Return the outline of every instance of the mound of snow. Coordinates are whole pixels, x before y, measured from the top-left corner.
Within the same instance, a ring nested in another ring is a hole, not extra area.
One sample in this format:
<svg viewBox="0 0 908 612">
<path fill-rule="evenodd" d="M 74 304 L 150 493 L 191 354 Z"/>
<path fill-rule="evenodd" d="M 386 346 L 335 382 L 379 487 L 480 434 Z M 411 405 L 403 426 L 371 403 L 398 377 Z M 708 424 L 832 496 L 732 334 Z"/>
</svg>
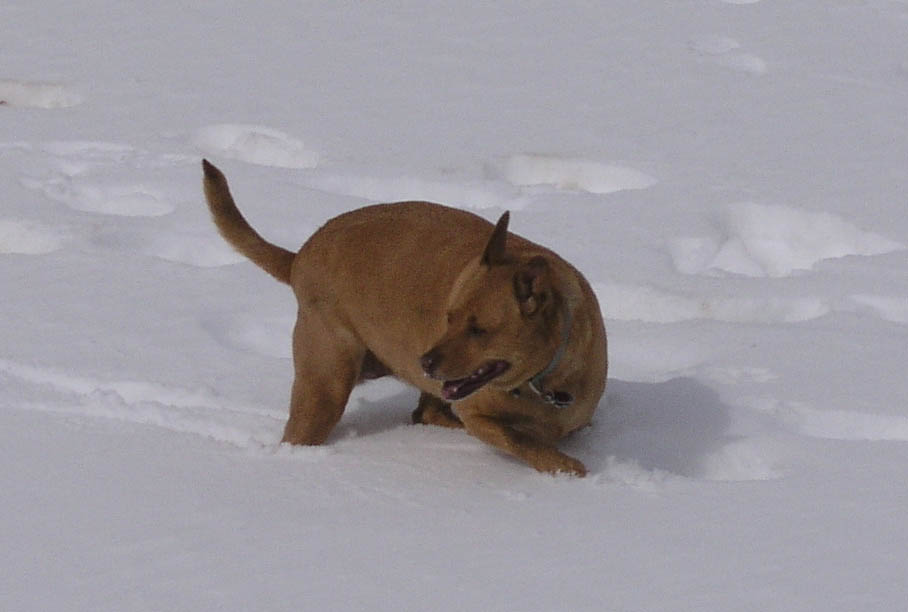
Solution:
<svg viewBox="0 0 908 612">
<path fill-rule="evenodd" d="M 21 180 L 22 184 L 28 188 L 36 190 L 53 200 L 64 204 L 78 211 L 129 217 L 152 217 L 165 215 L 174 211 L 175 207 L 158 189 L 135 183 L 69 176 L 60 172 L 48 178 L 38 179 L 26 177 Z"/>
<path fill-rule="evenodd" d="M 0 254 L 43 254 L 55 251 L 62 247 L 63 239 L 59 231 L 51 229 L 45 226 L 31 222 L 11 219 L 0 219 Z"/>
<path fill-rule="evenodd" d="M 303 142 L 283 132 L 263 126 L 235 124 L 217 124 L 198 129 L 193 138 L 194 144 L 207 155 L 223 157 L 259 165 L 286 168 L 314 168 L 318 163 L 319 157 L 318 153 L 306 147 Z"/>
<path fill-rule="evenodd" d="M 551 156 L 528 154 L 510 156 L 504 167 L 504 178 L 516 186 L 527 186 L 548 184 L 560 189 L 572 190 L 600 194 L 606 194 L 624 190 L 644 189 L 656 183 L 656 179 L 630 167 L 608 164 L 581 158 L 566 158 Z"/>
<path fill-rule="evenodd" d="M 738 71 L 757 75 L 761 75 L 767 72 L 768 67 L 766 61 L 759 56 L 749 53 L 742 53 L 723 56 L 715 60 L 718 64 Z"/>
<path fill-rule="evenodd" d="M 740 48 L 740 44 L 736 39 L 725 36 L 704 36 L 689 40 L 688 47 L 692 50 L 703 55 L 712 56 L 721 55 Z"/>
<path fill-rule="evenodd" d="M 904 248 L 902 244 L 874 233 L 863 231 L 840 217 L 831 213 L 807 211 L 779 205 L 767 205 L 745 202 L 729 205 L 720 219 L 720 232 L 713 236 L 680 238 L 670 242 L 669 249 L 677 269 L 685 274 L 699 274 L 721 271 L 755 277 L 782 277 L 791 275 L 795 270 L 808 270 L 822 260 L 853 255 L 871 256 L 887 253 Z"/>
<path fill-rule="evenodd" d="M 885 320 L 896 323 L 908 324 L 908 297 L 895 297 L 875 295 L 857 294 L 849 298 L 857 305 L 868 308 L 880 317 Z"/>
<path fill-rule="evenodd" d="M 50 109 L 67 108 L 80 104 L 83 100 L 80 95 L 71 91 L 64 85 L 52 83 L 31 82 L 15 80 L 0 80 L 0 102 L 12 106 Z"/>
</svg>

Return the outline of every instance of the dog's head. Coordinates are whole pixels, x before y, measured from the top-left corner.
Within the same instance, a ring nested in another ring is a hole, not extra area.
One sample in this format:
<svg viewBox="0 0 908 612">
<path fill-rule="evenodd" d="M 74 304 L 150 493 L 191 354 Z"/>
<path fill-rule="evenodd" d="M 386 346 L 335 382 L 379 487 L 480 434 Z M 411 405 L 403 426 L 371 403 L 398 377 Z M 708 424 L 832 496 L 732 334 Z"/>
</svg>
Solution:
<svg viewBox="0 0 908 612">
<path fill-rule="evenodd" d="M 540 255 L 522 257 L 508 253 L 506 246 L 509 215 L 506 211 L 499 220 L 482 254 L 467 265 L 453 285 L 446 313 L 446 328 L 441 338 L 421 357 L 421 365 L 427 376 L 443 381 L 442 396 L 449 401 L 460 400 L 487 385 L 504 390 L 516 388 L 544 369 L 557 349 L 560 339 L 563 299 L 558 290 L 555 271 L 547 258 Z"/>
</svg>

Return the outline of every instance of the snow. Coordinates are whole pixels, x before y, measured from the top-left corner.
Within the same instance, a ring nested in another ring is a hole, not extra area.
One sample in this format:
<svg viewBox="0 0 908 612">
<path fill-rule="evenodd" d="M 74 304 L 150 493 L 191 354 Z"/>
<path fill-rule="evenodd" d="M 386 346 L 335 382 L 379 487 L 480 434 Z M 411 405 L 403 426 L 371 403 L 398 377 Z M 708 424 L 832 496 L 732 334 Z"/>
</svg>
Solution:
<svg viewBox="0 0 908 612">
<path fill-rule="evenodd" d="M 797 270 L 808 270 L 821 260 L 855 255 L 877 255 L 905 249 L 904 245 L 876 234 L 862 231 L 836 215 L 827 213 L 806 211 L 778 205 L 764 205 L 748 202 L 729 204 L 717 225 L 721 228 L 717 235 L 704 238 L 680 238 L 670 246 L 677 270 L 689 274 L 705 273 L 716 270 L 750 276 L 782 277 L 791 275 Z"/>
<path fill-rule="evenodd" d="M 596 194 L 605 194 L 630 189 L 644 189 L 653 185 L 656 180 L 635 169 L 583 159 L 564 159 L 556 157 L 540 155 L 515 155 L 508 159 L 505 174 L 506 180 L 517 186 L 528 186 L 542 184 L 551 184 L 560 189 L 580 190 Z"/>
<path fill-rule="evenodd" d="M 77 105 L 82 102 L 82 97 L 68 88 L 64 84 L 32 82 L 2 79 L 0 83 L 0 100 L 5 105 L 50 109 L 65 108 Z"/>
<path fill-rule="evenodd" d="M 905 467 L 908 463 L 908 221 L 905 190 L 908 154 L 908 4 L 871 0 L 499 3 L 396 2 L 148 4 L 6 0 L 0 7 L 5 42 L 0 87 L 0 607 L 4 610 L 608 610 L 903 610 L 908 599 Z M 460 432 L 408 424 L 417 393 L 390 379 L 357 388 L 337 429 L 324 448 L 279 446 L 292 375 L 288 344 L 296 306 L 290 292 L 231 251 L 214 231 L 202 198 L 200 160 L 205 155 L 225 170 L 241 209 L 264 236 L 293 249 L 329 218 L 370 202 L 424 197 L 472 210 L 492 220 L 510 208 L 512 230 L 554 248 L 584 272 L 599 296 L 610 334 L 610 385 L 593 422 L 562 445 L 590 469 L 587 479 L 542 476 Z"/>
<path fill-rule="evenodd" d="M 312 168 L 318 164 L 318 153 L 307 149 L 304 143 L 278 130 L 260 126 L 223 124 L 207 126 L 197 131 L 194 137 L 193 142 L 197 148 L 207 155 L 234 159 L 254 164 L 284 168 Z"/>
</svg>

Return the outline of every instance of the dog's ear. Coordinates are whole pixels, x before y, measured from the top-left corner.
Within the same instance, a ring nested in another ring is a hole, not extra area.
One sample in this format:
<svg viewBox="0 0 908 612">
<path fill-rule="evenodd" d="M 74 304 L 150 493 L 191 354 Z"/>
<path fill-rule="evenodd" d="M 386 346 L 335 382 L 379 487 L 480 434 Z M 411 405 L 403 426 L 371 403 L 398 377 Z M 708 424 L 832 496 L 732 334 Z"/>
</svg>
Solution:
<svg viewBox="0 0 908 612">
<path fill-rule="evenodd" d="M 499 219 L 485 248 L 481 261 L 483 265 L 490 266 L 503 263 L 505 259 L 505 251 L 507 236 L 507 231 L 509 220 L 509 211 L 505 211 Z"/>
<path fill-rule="evenodd" d="M 517 269 L 514 278 L 514 287 L 515 295 L 522 313 L 528 317 L 546 309 L 552 304 L 551 275 L 551 268 L 546 258 L 541 256 L 535 256 Z"/>
</svg>

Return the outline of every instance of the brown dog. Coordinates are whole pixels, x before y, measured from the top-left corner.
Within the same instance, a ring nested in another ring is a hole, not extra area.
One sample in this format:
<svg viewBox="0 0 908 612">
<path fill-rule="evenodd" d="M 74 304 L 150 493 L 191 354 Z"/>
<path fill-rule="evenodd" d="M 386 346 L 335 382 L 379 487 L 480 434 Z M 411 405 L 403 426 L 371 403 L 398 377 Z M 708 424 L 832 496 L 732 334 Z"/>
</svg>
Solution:
<svg viewBox="0 0 908 612">
<path fill-rule="evenodd" d="M 295 377 L 284 443 L 317 445 L 324 442 L 341 416 L 353 386 L 363 380 L 392 374 L 422 390 L 413 422 L 465 428 L 472 435 L 544 472 L 585 475 L 583 463 L 557 450 L 555 441 L 589 422 L 605 388 L 607 362 L 605 330 L 596 296 L 580 273 L 553 252 L 507 231 L 509 213 L 504 213 L 495 227 L 475 214 L 427 202 L 405 202 L 369 206 L 337 216 L 312 235 L 296 254 L 265 241 L 246 221 L 234 203 L 223 173 L 203 160 L 205 194 L 216 225 L 227 242 L 275 278 L 291 286 L 300 304 L 293 337 Z"/>
</svg>

